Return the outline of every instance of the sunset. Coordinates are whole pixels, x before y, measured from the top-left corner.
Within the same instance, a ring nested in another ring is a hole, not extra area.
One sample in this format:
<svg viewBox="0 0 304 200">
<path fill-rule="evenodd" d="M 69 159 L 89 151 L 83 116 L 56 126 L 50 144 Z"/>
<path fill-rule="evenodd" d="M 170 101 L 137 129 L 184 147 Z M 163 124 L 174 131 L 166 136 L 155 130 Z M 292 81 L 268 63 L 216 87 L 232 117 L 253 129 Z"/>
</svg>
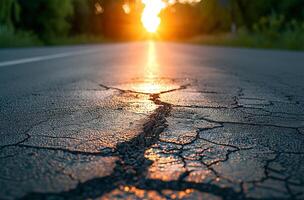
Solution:
<svg viewBox="0 0 304 200">
<path fill-rule="evenodd" d="M 161 0 L 142 0 L 142 2 L 144 5 L 144 11 L 143 9 L 141 20 L 145 29 L 149 32 L 151 33 L 155 33 L 157 30 L 161 22 L 161 20 L 159 16 L 161 11 L 165 6 L 165 3 Z"/>
<path fill-rule="evenodd" d="M 217 200 L 304 200 L 304 0 L 299 0 L 0 0 L 0 200 Z"/>
</svg>

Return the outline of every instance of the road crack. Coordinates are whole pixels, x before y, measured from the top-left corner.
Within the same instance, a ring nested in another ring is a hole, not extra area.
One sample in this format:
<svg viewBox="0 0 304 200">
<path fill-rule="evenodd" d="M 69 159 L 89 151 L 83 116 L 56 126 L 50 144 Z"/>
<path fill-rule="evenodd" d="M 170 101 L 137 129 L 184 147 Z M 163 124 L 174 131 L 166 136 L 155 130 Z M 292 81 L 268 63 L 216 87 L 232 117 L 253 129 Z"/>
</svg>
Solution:
<svg viewBox="0 0 304 200">
<path fill-rule="evenodd" d="M 31 193 L 23 197 L 22 199 L 44 199 L 55 198 L 72 199 L 97 198 L 116 189 L 126 185 L 136 187 L 140 189 L 157 191 L 161 195 L 163 190 L 182 191 L 186 189 L 194 189 L 201 192 L 205 192 L 219 196 L 225 199 L 243 199 L 245 195 L 241 192 L 237 192 L 231 188 L 223 188 L 214 184 L 208 183 L 197 183 L 186 181 L 185 179 L 192 171 L 187 171 L 181 175 L 177 181 L 165 181 L 154 179 L 145 178 L 149 168 L 153 162 L 145 157 L 145 152 L 155 144 L 160 141 L 159 137 L 168 125 L 165 117 L 169 116 L 173 105 L 160 101 L 160 95 L 166 93 L 185 89 L 190 85 L 183 85 L 176 89 L 150 94 L 110 87 L 104 85 L 100 85 L 106 89 L 114 89 L 119 91 L 122 93 L 134 93 L 148 95 L 150 100 L 155 104 L 159 106 L 149 117 L 148 121 L 143 124 L 142 132 L 137 136 L 130 140 L 125 142 L 119 143 L 116 148 L 116 153 L 112 156 L 118 156 L 114 170 L 109 176 L 94 178 L 85 182 L 78 184 L 76 188 L 58 193 Z"/>
</svg>

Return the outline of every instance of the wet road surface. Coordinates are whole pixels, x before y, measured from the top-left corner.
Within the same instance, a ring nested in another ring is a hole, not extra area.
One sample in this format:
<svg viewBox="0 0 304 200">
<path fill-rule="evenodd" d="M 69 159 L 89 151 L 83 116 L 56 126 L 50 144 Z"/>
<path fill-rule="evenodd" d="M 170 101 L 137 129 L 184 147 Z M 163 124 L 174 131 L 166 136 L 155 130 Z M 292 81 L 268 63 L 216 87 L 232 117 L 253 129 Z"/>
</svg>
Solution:
<svg viewBox="0 0 304 200">
<path fill-rule="evenodd" d="M 141 42 L 109 45 L 19 49 L 0 49 L 0 199 L 274 199 L 304 199 L 304 53 L 195 46 L 170 43 Z"/>
</svg>

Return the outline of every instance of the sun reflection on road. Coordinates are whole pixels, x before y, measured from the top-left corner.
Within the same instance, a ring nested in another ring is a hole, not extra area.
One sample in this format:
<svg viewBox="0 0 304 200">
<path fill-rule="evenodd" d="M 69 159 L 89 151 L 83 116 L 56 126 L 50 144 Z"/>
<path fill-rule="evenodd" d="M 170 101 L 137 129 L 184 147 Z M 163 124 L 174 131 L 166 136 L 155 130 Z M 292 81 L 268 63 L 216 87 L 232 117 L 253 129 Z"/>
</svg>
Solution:
<svg viewBox="0 0 304 200">
<path fill-rule="evenodd" d="M 155 42 L 151 41 L 149 41 L 148 46 L 148 55 L 147 64 L 145 68 L 145 79 L 154 79 L 159 77 L 159 64 L 157 60 L 155 48 Z"/>
<path fill-rule="evenodd" d="M 139 92 L 147 93 L 152 94 L 177 88 L 178 86 L 172 83 L 172 80 L 166 79 L 161 77 L 161 68 L 157 58 L 156 45 L 154 41 L 149 41 L 147 45 L 147 62 L 145 66 L 144 67 L 144 73 L 142 78 L 141 78 L 137 81 L 133 82 L 132 86 L 132 90 Z"/>
<path fill-rule="evenodd" d="M 153 41 L 152 40 L 147 43 L 146 44 L 147 57 L 144 65 L 139 65 L 138 68 L 143 68 L 137 71 L 141 71 L 140 76 L 140 77 L 133 79 L 129 82 L 121 85 L 115 86 L 117 87 L 124 90 L 130 90 L 141 93 L 150 94 L 154 94 L 170 90 L 179 88 L 179 87 L 172 79 L 166 78 L 163 77 L 164 71 L 161 66 L 159 62 L 157 48 L 157 44 Z"/>
<path fill-rule="evenodd" d="M 165 8 L 166 4 L 161 0 L 142 0 L 142 2 L 145 6 L 143 11 L 141 20 L 145 29 L 150 33 L 156 33 L 161 22 L 161 18 L 159 16 L 160 13 L 163 8 Z"/>
<path fill-rule="evenodd" d="M 157 60 L 155 49 L 155 44 L 153 41 L 149 41 L 148 46 L 147 64 L 145 65 L 143 81 L 142 83 L 137 84 L 136 89 L 136 90 L 147 93 L 157 93 L 163 90 L 166 90 L 166 87 L 162 84 L 160 79 L 159 64 Z"/>
</svg>

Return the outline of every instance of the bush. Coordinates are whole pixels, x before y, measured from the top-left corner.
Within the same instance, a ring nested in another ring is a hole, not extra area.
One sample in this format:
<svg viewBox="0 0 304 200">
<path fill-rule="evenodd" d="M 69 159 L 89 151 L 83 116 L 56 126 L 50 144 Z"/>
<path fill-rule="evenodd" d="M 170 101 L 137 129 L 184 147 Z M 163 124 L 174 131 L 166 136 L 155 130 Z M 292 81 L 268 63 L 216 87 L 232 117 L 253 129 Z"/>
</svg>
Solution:
<svg viewBox="0 0 304 200">
<path fill-rule="evenodd" d="M 48 42 L 48 45 L 71 45 L 88 44 L 94 44 L 103 43 L 108 41 L 105 37 L 101 36 L 91 35 L 75 35 L 77 36 L 62 37 L 50 38 Z"/>
<path fill-rule="evenodd" d="M 1 0 L 0 3 L 0 25 L 12 28 L 14 27 L 14 23 L 18 21 L 20 19 L 19 17 L 20 11 L 20 7 L 17 1 L 18 0 Z"/>
<path fill-rule="evenodd" d="M 33 46 L 37 46 L 42 45 L 42 42 L 33 34 L 29 32 L 20 31 L 18 32 L 15 31 L 10 28 L 8 28 L 3 26 L 1 27 L 0 25 L 0 47 L 14 47 Z"/>
<path fill-rule="evenodd" d="M 21 29 L 28 30 L 35 32 L 39 37 L 46 41 L 49 38 L 57 36 L 63 36 L 67 34 L 69 30 L 70 26 L 69 21 L 68 23 L 69 18 L 73 15 L 73 7 L 72 0 L 19 0 L 21 8 L 21 15 L 20 22 L 17 28 Z"/>
</svg>

